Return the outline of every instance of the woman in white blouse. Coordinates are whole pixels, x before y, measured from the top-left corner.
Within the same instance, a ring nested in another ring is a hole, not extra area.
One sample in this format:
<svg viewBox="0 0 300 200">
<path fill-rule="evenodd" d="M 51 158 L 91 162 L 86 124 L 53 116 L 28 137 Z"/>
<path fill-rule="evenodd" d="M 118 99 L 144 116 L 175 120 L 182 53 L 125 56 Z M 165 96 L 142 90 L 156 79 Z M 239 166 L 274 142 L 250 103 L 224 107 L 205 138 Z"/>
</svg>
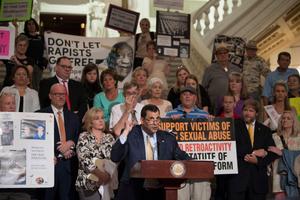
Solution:
<svg viewBox="0 0 300 200">
<path fill-rule="evenodd" d="M 1 92 L 2 93 L 11 93 L 15 94 L 16 106 L 16 111 L 19 112 L 33 112 L 40 109 L 40 106 L 38 94 L 35 90 L 28 87 L 30 83 L 30 77 L 28 69 L 24 66 L 19 65 L 15 67 L 12 72 L 12 79 L 15 83 L 11 86 L 4 87 Z"/>
</svg>

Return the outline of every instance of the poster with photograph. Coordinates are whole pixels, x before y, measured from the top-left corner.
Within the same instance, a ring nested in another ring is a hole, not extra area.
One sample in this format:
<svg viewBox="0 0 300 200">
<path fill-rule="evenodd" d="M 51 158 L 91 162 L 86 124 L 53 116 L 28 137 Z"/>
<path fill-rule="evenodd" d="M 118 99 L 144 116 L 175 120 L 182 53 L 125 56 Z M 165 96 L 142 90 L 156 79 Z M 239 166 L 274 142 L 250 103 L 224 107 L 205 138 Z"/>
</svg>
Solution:
<svg viewBox="0 0 300 200">
<path fill-rule="evenodd" d="M 125 9 L 121 7 L 111 4 L 110 3 L 107 16 L 105 26 L 106 27 L 119 31 L 127 32 L 133 34 L 133 36 L 136 32 L 138 22 L 140 14 L 131 10 Z"/>
<path fill-rule="evenodd" d="M 0 27 L 0 59 L 10 59 L 13 54 L 14 56 L 15 38 L 15 29 L 11 27 Z"/>
<path fill-rule="evenodd" d="M 158 7 L 163 8 L 170 9 L 183 10 L 184 2 L 183 0 L 153 0 L 153 3 L 154 7 Z"/>
<path fill-rule="evenodd" d="M 41 113 L 22 113 L 4 112 L 0 114 L 0 188 L 44 188 L 53 187 L 54 183 L 54 119 L 55 121 L 53 114 Z"/>
<path fill-rule="evenodd" d="M 163 118 L 160 126 L 162 130 L 170 130 L 170 134 L 173 134 L 178 142 L 180 148 L 188 153 L 190 157 L 197 160 L 204 161 L 214 161 L 214 174 L 237 174 L 238 172 L 237 159 L 236 144 L 234 131 L 233 120 L 228 118 L 227 119 L 221 118 L 216 118 L 212 121 L 208 121 L 207 119 L 179 119 Z"/>
<path fill-rule="evenodd" d="M 214 44 L 212 56 L 212 63 L 216 63 L 217 61 L 215 51 L 217 46 L 221 44 L 221 43 L 225 43 L 226 44 L 229 50 L 229 59 L 231 63 L 241 68 L 243 67 L 244 58 L 246 43 L 242 38 L 238 37 L 232 37 L 224 35 L 217 35 L 217 36 L 214 41 Z"/>
<path fill-rule="evenodd" d="M 133 70 L 134 50 L 134 37 L 127 37 L 105 38 L 95 38 L 85 37 L 51 32 L 49 33 L 45 33 L 45 42 L 48 55 L 49 67 L 52 75 L 55 75 L 54 67 L 58 58 L 62 56 L 66 56 L 70 58 L 73 68 L 71 74 L 71 78 L 80 81 L 83 68 L 89 63 L 94 63 L 99 66 L 100 71 L 106 68 L 115 68 L 118 76 L 118 87 L 123 88 L 124 83 L 131 80 L 131 75 Z"/>
<path fill-rule="evenodd" d="M 31 17 L 32 7 L 33 0 L 1 0 L 0 3 L 0 21 L 10 21 L 14 20 L 23 21 L 27 20 Z"/>
<path fill-rule="evenodd" d="M 177 12 L 157 11 L 156 33 L 157 35 L 157 51 L 159 55 L 166 56 L 178 57 L 183 58 L 189 58 L 190 54 L 190 14 L 181 13 Z"/>
</svg>

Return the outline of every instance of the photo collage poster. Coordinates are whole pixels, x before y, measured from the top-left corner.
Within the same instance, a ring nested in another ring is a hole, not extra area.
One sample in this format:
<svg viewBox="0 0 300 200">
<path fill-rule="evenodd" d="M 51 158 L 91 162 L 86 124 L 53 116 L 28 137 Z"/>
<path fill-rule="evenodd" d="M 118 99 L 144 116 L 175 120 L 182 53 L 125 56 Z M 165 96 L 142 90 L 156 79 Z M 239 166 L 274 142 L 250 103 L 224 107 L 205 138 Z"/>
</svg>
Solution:
<svg viewBox="0 0 300 200">
<path fill-rule="evenodd" d="M 245 52 L 246 43 L 244 39 L 240 37 L 232 37 L 224 35 L 217 35 L 214 41 L 214 44 L 212 56 L 212 63 L 216 63 L 217 61 L 215 51 L 216 51 L 216 47 L 223 43 L 226 45 L 229 50 L 229 59 L 231 63 L 241 68 L 243 67 L 244 56 Z"/>
<path fill-rule="evenodd" d="M 0 188 L 40 188 L 53 187 L 54 183 L 54 118 L 53 114 L 39 113 L 24 113 L 4 112 L 0 114 Z"/>
<path fill-rule="evenodd" d="M 184 58 L 189 58 L 190 54 L 190 14 L 175 12 L 157 11 L 156 33 L 157 35 L 157 51 L 158 55 L 164 56 L 168 56 Z"/>
</svg>

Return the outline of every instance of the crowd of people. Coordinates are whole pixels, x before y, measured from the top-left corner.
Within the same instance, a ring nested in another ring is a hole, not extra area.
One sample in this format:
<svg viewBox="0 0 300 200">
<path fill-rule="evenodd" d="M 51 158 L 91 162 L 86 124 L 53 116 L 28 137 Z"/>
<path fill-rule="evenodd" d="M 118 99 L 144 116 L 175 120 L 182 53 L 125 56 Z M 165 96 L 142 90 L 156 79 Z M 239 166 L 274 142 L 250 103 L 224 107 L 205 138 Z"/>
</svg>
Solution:
<svg viewBox="0 0 300 200">
<path fill-rule="evenodd" d="M 63 56 L 56 60 L 55 76 L 42 80 L 42 70 L 48 65 L 43 56 L 43 37 L 38 33 L 39 27 L 34 19 L 30 19 L 25 24 L 24 32 L 16 36 L 16 54 L 9 60 L 0 61 L 6 68 L 6 75 L 0 97 L 0 112 L 30 112 L 53 113 L 55 118 L 54 136 L 55 146 L 55 182 L 53 188 L 41 189 L 34 193 L 35 198 L 54 200 L 54 199 L 67 200 L 79 199 L 84 200 L 114 200 L 164 199 L 164 192 L 159 183 L 130 177 L 130 170 L 138 160 L 192 160 L 187 153 L 181 150 L 174 136 L 159 128 L 161 118 L 179 119 L 183 118 L 212 120 L 216 117 L 233 118 L 234 120 L 238 167 L 238 174 L 216 176 L 215 199 L 241 200 L 245 199 L 254 200 L 266 199 L 270 180 L 272 191 L 276 200 L 299 198 L 300 138 L 299 114 L 290 102 L 295 101 L 300 103 L 296 98 L 300 96 L 300 77 L 297 70 L 289 67 L 292 58 L 288 52 L 281 52 L 278 56 L 278 67 L 272 73 L 264 59 L 257 55 L 257 47 L 255 41 L 249 41 L 246 46 L 246 53 L 243 69 L 229 62 L 229 49 L 224 43 L 217 46 L 215 52 L 217 61 L 206 68 L 201 83 L 195 74 L 191 74 L 186 66 L 178 66 L 176 73 L 176 82 L 174 86 L 168 86 L 166 77 L 170 67 L 166 60 L 157 57 L 154 32 L 150 32 L 150 21 L 144 18 L 140 22 L 142 33 L 136 35 L 134 67 L 130 80 L 125 82 L 121 89 L 117 83 L 125 78 L 115 67 L 116 63 L 106 63 L 111 66 L 100 73 L 96 64 L 90 63 L 83 68 L 81 82 L 70 79 L 73 67 L 69 57 Z M 196 199 L 209 200 L 212 196 L 211 181 L 187 181 L 177 193 L 180 200 Z M 2 196 L 22 196 L 18 199 L 30 199 L 31 190 L 22 189 L 16 193 L 12 190 L 0 191 Z M 265 76 L 265 85 L 261 86 L 261 75 Z"/>
</svg>

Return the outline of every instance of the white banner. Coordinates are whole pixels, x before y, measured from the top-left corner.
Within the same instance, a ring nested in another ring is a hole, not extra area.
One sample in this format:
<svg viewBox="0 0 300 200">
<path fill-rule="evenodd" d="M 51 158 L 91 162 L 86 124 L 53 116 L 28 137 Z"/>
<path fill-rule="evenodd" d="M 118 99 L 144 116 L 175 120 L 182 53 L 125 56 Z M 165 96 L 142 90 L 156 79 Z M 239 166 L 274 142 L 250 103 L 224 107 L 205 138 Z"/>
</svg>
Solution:
<svg viewBox="0 0 300 200">
<path fill-rule="evenodd" d="M 163 130 L 171 130 L 175 137 L 178 142 L 180 148 L 184 151 L 189 154 L 190 157 L 196 160 L 203 161 L 214 161 L 214 175 L 225 174 L 237 174 L 238 172 L 237 157 L 235 135 L 234 131 L 233 120 L 228 118 L 216 118 L 212 121 L 208 121 L 207 119 L 179 119 L 163 118 L 160 127 Z"/>
<path fill-rule="evenodd" d="M 54 118 L 53 114 L 41 113 L 20 113 L 4 112 L 0 114 L 0 188 L 46 188 L 54 186 Z"/>
<path fill-rule="evenodd" d="M 89 63 L 93 63 L 98 65 L 102 69 L 107 67 L 116 68 L 117 72 L 121 77 L 120 81 L 126 80 L 131 77 L 132 67 L 133 69 L 134 43 L 134 37 L 101 38 L 90 38 L 65 34 L 50 32 L 45 34 L 45 40 L 48 56 L 50 67 L 54 76 L 54 68 L 57 58 L 62 56 L 66 56 L 70 58 L 72 62 L 73 68 L 72 73 L 70 77 L 76 80 L 80 80 L 83 67 Z M 118 67 L 117 65 L 122 65 L 116 60 L 120 58 L 126 57 L 127 60 L 126 63 L 129 66 L 124 66 Z M 125 56 L 121 55 L 126 47 L 131 49 L 127 51 Z"/>
</svg>

